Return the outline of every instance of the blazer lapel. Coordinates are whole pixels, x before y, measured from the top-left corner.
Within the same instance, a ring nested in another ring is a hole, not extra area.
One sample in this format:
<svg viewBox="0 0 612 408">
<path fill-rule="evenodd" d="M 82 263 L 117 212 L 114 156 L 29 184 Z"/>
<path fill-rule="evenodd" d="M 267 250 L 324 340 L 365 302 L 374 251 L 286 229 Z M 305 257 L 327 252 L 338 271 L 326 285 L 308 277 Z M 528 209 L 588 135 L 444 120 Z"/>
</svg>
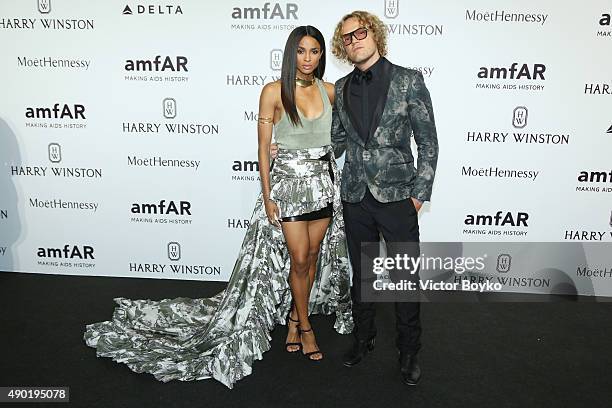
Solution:
<svg viewBox="0 0 612 408">
<path fill-rule="evenodd" d="M 365 146 L 363 139 L 359 135 L 356 129 L 356 124 L 357 122 L 349 106 L 350 101 L 349 92 L 350 83 L 352 82 L 352 72 L 345 82 L 343 89 L 342 96 L 342 100 L 340 106 L 340 111 L 339 113 L 345 129 L 351 138 L 352 137 L 360 146 Z"/>
<path fill-rule="evenodd" d="M 382 115 L 386 107 L 387 103 L 390 84 L 394 77 L 394 71 L 393 66 L 390 62 L 383 65 L 383 74 L 385 78 L 389 78 L 387 82 L 383 84 L 383 88 L 384 87 L 382 96 L 380 97 L 373 114 L 370 128 L 365 142 L 366 146 L 370 139 L 376 131 L 381 120 Z"/>
</svg>

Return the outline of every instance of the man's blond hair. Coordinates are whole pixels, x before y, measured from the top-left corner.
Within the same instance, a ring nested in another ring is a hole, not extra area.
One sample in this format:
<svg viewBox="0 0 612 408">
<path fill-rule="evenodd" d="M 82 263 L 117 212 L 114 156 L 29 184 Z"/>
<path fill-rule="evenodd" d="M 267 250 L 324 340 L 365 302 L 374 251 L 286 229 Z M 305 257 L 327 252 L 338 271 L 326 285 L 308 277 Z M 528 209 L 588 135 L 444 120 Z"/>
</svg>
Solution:
<svg viewBox="0 0 612 408">
<path fill-rule="evenodd" d="M 381 56 L 386 56 L 387 52 L 387 32 L 386 27 L 382 21 L 375 15 L 365 11 L 354 11 L 344 16 L 337 25 L 332 40 L 331 48 L 333 55 L 343 62 L 352 63 L 349 59 L 342 39 L 342 26 L 344 22 L 350 18 L 356 18 L 360 23 L 360 24 L 368 29 L 368 35 L 374 35 L 374 38 L 377 45 L 378 51 Z"/>
</svg>

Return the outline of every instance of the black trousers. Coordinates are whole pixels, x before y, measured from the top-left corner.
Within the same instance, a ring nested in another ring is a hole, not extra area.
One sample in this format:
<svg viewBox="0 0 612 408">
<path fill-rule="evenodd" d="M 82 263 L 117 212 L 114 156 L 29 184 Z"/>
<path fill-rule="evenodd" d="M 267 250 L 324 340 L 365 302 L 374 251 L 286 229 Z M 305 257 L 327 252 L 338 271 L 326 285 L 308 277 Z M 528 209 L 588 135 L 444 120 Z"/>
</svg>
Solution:
<svg viewBox="0 0 612 408">
<path fill-rule="evenodd" d="M 361 272 L 361 242 L 379 242 L 379 231 L 386 241 L 387 257 L 394 257 L 396 250 L 394 243 L 409 242 L 419 242 L 418 214 L 410 198 L 396 202 L 382 203 L 376 200 L 368 190 L 360 203 L 343 203 L 343 210 L 348 247 L 353 273 L 353 282 L 351 290 L 353 305 L 353 317 L 355 324 L 354 336 L 359 340 L 368 340 L 376 335 L 375 314 L 375 303 L 362 301 L 361 296 L 361 285 L 374 281 L 374 276 L 371 270 Z M 397 332 L 396 343 L 399 350 L 413 354 L 417 352 L 420 348 L 421 325 L 420 320 L 420 302 L 395 302 L 396 328 Z M 397 281 L 398 277 L 391 274 L 391 281 Z"/>
</svg>

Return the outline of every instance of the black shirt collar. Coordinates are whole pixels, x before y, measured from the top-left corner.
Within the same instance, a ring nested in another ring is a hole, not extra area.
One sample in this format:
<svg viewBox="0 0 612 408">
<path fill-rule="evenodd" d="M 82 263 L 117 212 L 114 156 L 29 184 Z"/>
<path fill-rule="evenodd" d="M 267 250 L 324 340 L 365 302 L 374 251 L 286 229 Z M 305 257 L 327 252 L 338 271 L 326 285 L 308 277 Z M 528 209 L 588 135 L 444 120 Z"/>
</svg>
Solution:
<svg viewBox="0 0 612 408">
<path fill-rule="evenodd" d="M 372 73 L 372 79 L 377 80 L 375 79 L 380 79 L 382 75 L 383 66 L 388 63 L 388 61 L 385 57 L 381 57 L 367 70 L 363 72 L 365 73 L 369 71 Z M 362 71 L 355 67 L 354 71 L 355 75 L 360 75 Z"/>
</svg>

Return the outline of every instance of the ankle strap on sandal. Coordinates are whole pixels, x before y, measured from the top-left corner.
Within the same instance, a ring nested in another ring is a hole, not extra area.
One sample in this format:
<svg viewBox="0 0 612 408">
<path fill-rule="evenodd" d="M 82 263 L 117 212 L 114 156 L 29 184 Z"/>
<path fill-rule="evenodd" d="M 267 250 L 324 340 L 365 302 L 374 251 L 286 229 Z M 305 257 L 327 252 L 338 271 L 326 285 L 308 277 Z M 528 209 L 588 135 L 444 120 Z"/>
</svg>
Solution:
<svg viewBox="0 0 612 408">
<path fill-rule="evenodd" d="M 299 328 L 300 333 L 308 332 L 312 332 L 312 327 L 308 328 L 310 329 L 303 329 Z"/>
</svg>

